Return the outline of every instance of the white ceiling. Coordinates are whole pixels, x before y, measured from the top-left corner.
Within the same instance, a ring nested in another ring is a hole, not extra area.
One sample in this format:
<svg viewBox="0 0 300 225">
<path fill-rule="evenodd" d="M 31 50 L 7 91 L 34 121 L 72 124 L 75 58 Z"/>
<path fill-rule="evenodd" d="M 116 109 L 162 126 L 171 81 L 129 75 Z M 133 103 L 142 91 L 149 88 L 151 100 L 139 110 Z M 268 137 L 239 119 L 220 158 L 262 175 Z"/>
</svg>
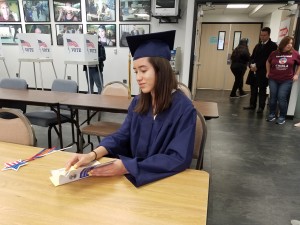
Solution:
<svg viewBox="0 0 300 225">
<path fill-rule="evenodd" d="M 250 17 L 258 17 L 262 18 L 275 11 L 278 10 L 279 7 L 283 7 L 287 10 L 296 10 L 297 8 L 297 4 L 285 6 L 284 4 L 266 4 L 262 6 L 259 10 L 255 11 L 256 7 L 260 4 L 252 4 L 246 9 L 228 9 L 227 10 L 226 5 L 213 5 L 212 3 L 211 7 L 209 6 L 203 5 L 203 9 L 204 15 L 220 15 L 241 14 L 246 14 Z"/>
</svg>

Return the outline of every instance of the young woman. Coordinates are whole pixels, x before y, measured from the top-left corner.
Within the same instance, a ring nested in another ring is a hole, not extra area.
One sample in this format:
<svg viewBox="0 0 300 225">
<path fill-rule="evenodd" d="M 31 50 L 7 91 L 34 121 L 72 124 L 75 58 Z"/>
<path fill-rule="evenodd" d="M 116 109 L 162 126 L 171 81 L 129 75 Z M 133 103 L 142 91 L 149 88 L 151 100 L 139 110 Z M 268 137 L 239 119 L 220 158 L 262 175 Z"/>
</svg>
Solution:
<svg viewBox="0 0 300 225">
<path fill-rule="evenodd" d="M 66 166 L 66 170 L 69 170 L 72 165 L 77 168 L 109 154 L 119 158 L 111 164 L 93 169 L 90 173 L 91 176 L 116 176 L 125 175 L 134 185 L 139 186 L 173 175 L 189 168 L 192 158 L 195 137 L 196 111 L 191 102 L 177 87 L 178 85 L 169 62 L 171 56 L 170 51 L 173 47 L 175 35 L 175 31 L 169 31 L 167 32 L 155 33 L 143 35 L 131 36 L 127 37 L 128 44 L 131 52 L 134 57 L 133 67 L 136 74 L 136 79 L 141 91 L 140 95 L 136 96 L 129 107 L 127 117 L 119 130 L 110 136 L 103 139 L 98 148 L 87 154 L 77 154 L 73 156 Z"/>
<path fill-rule="evenodd" d="M 266 120 L 270 122 L 276 120 L 276 113 L 277 101 L 279 107 L 280 113 L 277 119 L 276 124 L 284 124 L 288 106 L 288 102 L 291 90 L 292 84 L 295 81 L 297 81 L 300 73 L 300 65 L 295 72 L 295 66 L 300 64 L 300 56 L 298 52 L 293 49 L 293 37 L 286 36 L 281 40 L 277 50 L 272 52 L 267 60 L 266 65 L 267 72 L 266 74 L 269 79 L 270 96 L 269 109 L 269 115 Z"/>
</svg>

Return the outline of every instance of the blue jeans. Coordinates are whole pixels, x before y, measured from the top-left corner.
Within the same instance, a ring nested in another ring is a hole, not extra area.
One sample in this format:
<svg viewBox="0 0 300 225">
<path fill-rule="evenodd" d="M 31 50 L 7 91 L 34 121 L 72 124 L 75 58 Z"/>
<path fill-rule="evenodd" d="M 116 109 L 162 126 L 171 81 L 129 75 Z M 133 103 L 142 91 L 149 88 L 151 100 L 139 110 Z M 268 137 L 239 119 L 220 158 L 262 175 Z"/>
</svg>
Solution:
<svg viewBox="0 0 300 225">
<path fill-rule="evenodd" d="M 286 117 L 288 105 L 289 98 L 292 86 L 293 81 L 292 80 L 288 80 L 281 83 L 272 79 L 269 79 L 270 97 L 269 107 L 270 109 L 270 114 L 271 114 L 275 115 L 276 113 L 277 101 L 278 103 L 279 108 L 280 112 L 280 116 L 278 117 L 284 118 Z"/>
<path fill-rule="evenodd" d="M 102 85 L 103 80 L 103 76 L 102 72 L 100 72 L 101 80 L 100 79 L 97 67 L 89 67 L 90 82 L 91 92 L 93 95 L 94 91 L 94 84 L 96 84 L 98 90 L 98 94 L 101 94 L 103 83 Z M 86 71 L 86 75 L 87 77 L 87 73 Z M 87 80 L 88 82 L 88 77 Z"/>
</svg>

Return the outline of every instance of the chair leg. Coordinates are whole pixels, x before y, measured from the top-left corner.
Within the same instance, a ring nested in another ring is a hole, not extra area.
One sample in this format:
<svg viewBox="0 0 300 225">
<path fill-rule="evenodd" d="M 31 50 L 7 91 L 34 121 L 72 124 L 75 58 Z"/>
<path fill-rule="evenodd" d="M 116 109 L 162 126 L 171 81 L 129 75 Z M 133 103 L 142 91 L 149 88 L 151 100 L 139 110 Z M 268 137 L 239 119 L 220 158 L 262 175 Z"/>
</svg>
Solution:
<svg viewBox="0 0 300 225">
<path fill-rule="evenodd" d="M 77 153 L 83 153 L 84 144 L 84 140 L 82 132 L 80 135 L 79 146 L 79 150 L 78 148 Z"/>
<path fill-rule="evenodd" d="M 52 129 L 52 126 L 49 126 L 48 131 L 48 148 L 51 148 L 52 146 L 52 139 L 51 135 L 52 131 L 51 133 Z"/>
<path fill-rule="evenodd" d="M 80 143 L 79 151 L 76 152 L 79 153 L 83 153 L 84 148 L 85 148 L 89 145 L 91 145 L 91 150 L 95 149 L 94 148 L 94 146 L 90 139 L 90 135 L 88 135 L 88 139 L 86 144 L 84 146 L 84 140 L 83 133 L 81 133 L 80 136 L 80 141 L 79 145 Z"/>
</svg>

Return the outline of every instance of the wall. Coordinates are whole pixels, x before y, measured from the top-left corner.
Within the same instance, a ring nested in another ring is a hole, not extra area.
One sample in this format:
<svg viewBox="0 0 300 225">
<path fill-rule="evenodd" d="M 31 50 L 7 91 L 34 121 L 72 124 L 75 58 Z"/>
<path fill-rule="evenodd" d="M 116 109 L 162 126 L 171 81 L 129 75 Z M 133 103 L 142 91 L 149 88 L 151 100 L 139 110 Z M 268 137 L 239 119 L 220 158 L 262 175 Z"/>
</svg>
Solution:
<svg viewBox="0 0 300 225">
<path fill-rule="evenodd" d="M 248 17 L 250 16 L 243 14 L 233 14 L 223 15 L 219 15 L 211 14 L 213 15 L 208 14 L 206 15 L 204 11 L 204 13 L 203 22 L 207 22 L 224 23 L 241 22 L 250 22 L 248 23 L 255 22 L 262 22 L 261 18 Z"/>
<path fill-rule="evenodd" d="M 174 48 L 180 45 L 182 52 L 182 67 L 180 71 L 180 80 L 188 84 L 190 55 L 191 49 L 191 35 L 192 31 L 193 17 L 194 1 L 181 0 L 181 18 L 178 23 L 160 24 L 158 19 L 152 18 L 150 22 L 135 22 L 142 24 L 150 24 L 150 32 L 156 32 L 175 29 L 177 31 L 176 35 Z M 104 72 L 104 84 L 114 80 L 122 81 L 124 79 L 128 79 L 128 61 L 129 49 L 124 47 L 119 47 L 119 41 L 118 42 L 116 47 L 107 47 L 106 50 L 107 60 L 105 61 Z M 56 45 L 56 36 L 55 25 L 53 13 L 53 0 L 50 0 L 49 2 L 53 43 L 52 50 L 55 69 L 59 78 L 64 78 L 64 68 L 65 70 L 63 48 L 64 47 Z M 18 61 L 18 46 L 4 45 L 3 50 L 5 57 L 7 66 L 11 76 L 15 76 L 18 71 L 19 64 Z M 30 87 L 35 87 L 33 72 L 33 63 L 22 63 L 21 72 L 20 77 L 26 79 Z M 44 84 L 44 88 L 50 88 L 54 77 L 54 72 L 50 63 L 42 63 L 42 68 Z M 79 66 L 79 83 L 80 91 L 87 91 L 87 84 L 85 75 L 82 70 L 82 66 Z M 67 70 L 67 75 L 72 77 L 73 80 L 77 80 L 76 65 L 68 65 Z M 117 32 L 117 40 L 119 40 L 119 23 L 118 19 L 119 7 L 119 0 L 116 0 L 116 22 L 105 22 L 105 24 L 111 23 L 116 24 Z M 84 34 L 86 31 L 85 1 L 81 0 L 83 27 Z M 133 71 L 132 73 L 132 94 L 138 94 L 139 91 L 135 81 Z M 38 88 L 41 88 L 41 81 L 38 67 L 36 67 L 37 75 L 37 84 Z M 0 77 L 5 77 L 4 67 L 1 62 L 0 67 L 1 72 Z M 20 0 L 20 12 L 24 11 Z M 25 23 L 22 22 L 22 30 L 25 31 Z M 20 21 L 24 21 L 24 16 L 22 12 Z M 132 22 L 122 22 L 122 24 L 132 24 Z"/>
</svg>

